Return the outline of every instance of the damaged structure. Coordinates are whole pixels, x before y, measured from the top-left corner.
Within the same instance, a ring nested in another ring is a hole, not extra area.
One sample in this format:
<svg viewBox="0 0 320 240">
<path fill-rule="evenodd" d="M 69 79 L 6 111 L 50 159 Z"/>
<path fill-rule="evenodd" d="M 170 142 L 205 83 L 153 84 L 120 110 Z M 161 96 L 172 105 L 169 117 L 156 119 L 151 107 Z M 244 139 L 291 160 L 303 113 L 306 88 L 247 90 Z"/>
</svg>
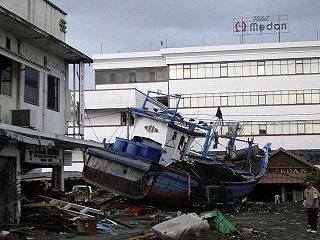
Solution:
<svg viewBox="0 0 320 240">
<path fill-rule="evenodd" d="M 66 27 L 66 13 L 49 1 L 43 0 L 20 1 L 16 0 L 0 0 L 0 69 L 1 73 L 0 84 L 0 183 L 1 190 L 0 201 L 0 223 L 5 222 L 10 223 L 19 221 L 20 211 L 21 189 L 20 180 L 23 173 L 34 168 L 49 167 L 53 169 L 53 185 L 55 189 L 63 190 L 64 184 L 63 172 L 64 164 L 70 160 L 70 153 L 66 151 L 78 148 L 84 148 L 90 146 L 100 146 L 99 143 L 66 136 L 68 123 L 70 116 L 71 91 L 69 89 L 69 65 L 83 67 L 87 63 L 91 63 L 92 59 L 76 49 L 65 43 Z"/>
</svg>

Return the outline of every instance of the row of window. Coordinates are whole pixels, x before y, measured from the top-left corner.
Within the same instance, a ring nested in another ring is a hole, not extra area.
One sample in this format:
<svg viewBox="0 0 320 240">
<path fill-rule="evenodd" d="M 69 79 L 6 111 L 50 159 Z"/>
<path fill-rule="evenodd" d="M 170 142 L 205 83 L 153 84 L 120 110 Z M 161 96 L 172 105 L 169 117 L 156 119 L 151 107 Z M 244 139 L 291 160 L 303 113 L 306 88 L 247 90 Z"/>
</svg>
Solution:
<svg viewBox="0 0 320 240">
<path fill-rule="evenodd" d="M 25 78 L 24 97 L 24 101 L 31 104 L 39 105 L 39 71 L 27 66 L 25 68 Z M 1 55 L 0 56 L 0 89 L 1 89 L 0 93 L 3 95 L 11 96 L 12 80 L 12 69 L 13 61 L 10 59 Z M 47 107 L 52 110 L 59 111 L 59 79 L 53 76 L 49 75 L 48 78 L 47 103 Z"/>
<path fill-rule="evenodd" d="M 120 70 L 107 70 L 95 71 L 96 84 L 109 84 L 126 83 L 147 82 L 164 81 L 168 81 L 168 70 L 165 66 L 165 68 L 140 69 Z"/>
<path fill-rule="evenodd" d="M 297 59 L 293 60 L 276 60 L 254 61 L 239 62 L 217 63 L 197 64 L 169 65 L 169 78 L 173 79 L 207 78 L 232 77 L 253 76 L 266 76 L 277 75 L 300 74 L 309 74 L 320 73 L 320 63 L 319 59 Z"/>
<path fill-rule="evenodd" d="M 193 94 L 183 94 L 181 99 L 179 103 L 179 107 L 183 107 L 187 108 L 192 107 L 201 107 L 236 106 L 255 106 L 278 105 L 311 104 L 320 104 L 320 89 L 313 89 L 311 90 L 304 90 L 264 91 L 255 92 L 223 93 L 215 93 Z M 170 107 L 172 108 L 176 106 L 177 100 L 176 98 L 170 98 Z"/>
<path fill-rule="evenodd" d="M 25 79 L 24 100 L 25 102 L 36 105 L 39 105 L 39 71 L 29 67 L 25 67 Z M 59 79 L 53 76 L 49 75 L 48 78 L 47 102 L 47 107 L 52 110 L 59 111 Z"/>
<path fill-rule="evenodd" d="M 239 136 L 244 135 L 248 136 L 253 135 L 285 135 L 308 134 L 320 134 L 320 121 L 318 120 L 308 121 L 290 121 L 276 122 L 272 121 L 258 122 L 239 122 L 240 129 L 238 133 Z M 232 133 L 236 123 L 225 123 L 218 131 L 221 136 L 229 135 Z"/>
</svg>

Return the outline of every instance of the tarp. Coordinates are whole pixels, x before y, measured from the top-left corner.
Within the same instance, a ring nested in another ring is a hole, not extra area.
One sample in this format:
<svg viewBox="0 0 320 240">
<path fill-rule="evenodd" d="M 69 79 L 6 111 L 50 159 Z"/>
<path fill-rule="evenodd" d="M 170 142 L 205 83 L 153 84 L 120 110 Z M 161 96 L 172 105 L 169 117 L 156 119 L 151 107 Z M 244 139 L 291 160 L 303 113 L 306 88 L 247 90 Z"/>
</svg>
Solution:
<svg viewBox="0 0 320 240">
<path fill-rule="evenodd" d="M 216 223 L 216 227 L 223 233 L 225 233 L 236 232 L 240 234 L 240 233 L 224 216 L 219 210 L 213 210 L 215 211 L 204 212 L 200 214 L 200 217 L 204 219 L 206 218 L 215 217 L 214 222 Z"/>
</svg>

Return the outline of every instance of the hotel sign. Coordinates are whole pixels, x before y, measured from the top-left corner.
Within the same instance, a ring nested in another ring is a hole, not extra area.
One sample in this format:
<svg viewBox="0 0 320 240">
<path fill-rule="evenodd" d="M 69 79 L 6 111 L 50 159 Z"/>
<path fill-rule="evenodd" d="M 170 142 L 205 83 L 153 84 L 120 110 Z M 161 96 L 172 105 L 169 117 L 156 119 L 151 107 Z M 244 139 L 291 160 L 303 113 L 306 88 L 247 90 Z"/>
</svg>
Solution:
<svg viewBox="0 0 320 240">
<path fill-rule="evenodd" d="M 273 16 L 267 15 L 269 16 L 258 16 L 248 17 L 234 18 L 233 21 L 233 35 L 236 36 L 250 35 L 271 34 L 288 33 L 289 31 L 288 15 L 271 15 Z"/>
<path fill-rule="evenodd" d="M 277 174 L 294 174 L 307 173 L 307 170 L 304 168 L 278 168 L 274 169 L 270 169 L 271 172 Z"/>
</svg>

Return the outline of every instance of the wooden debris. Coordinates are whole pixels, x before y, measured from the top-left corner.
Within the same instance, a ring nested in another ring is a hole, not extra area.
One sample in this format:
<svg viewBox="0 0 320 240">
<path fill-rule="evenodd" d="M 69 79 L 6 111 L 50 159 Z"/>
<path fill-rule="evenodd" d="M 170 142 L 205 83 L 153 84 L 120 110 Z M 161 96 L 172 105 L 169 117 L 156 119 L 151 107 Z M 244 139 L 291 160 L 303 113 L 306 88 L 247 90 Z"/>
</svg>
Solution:
<svg viewBox="0 0 320 240">
<path fill-rule="evenodd" d="M 152 233 L 148 233 L 148 234 L 143 235 L 130 238 L 128 239 L 131 240 L 137 240 L 144 239 L 156 236 Z"/>
</svg>

